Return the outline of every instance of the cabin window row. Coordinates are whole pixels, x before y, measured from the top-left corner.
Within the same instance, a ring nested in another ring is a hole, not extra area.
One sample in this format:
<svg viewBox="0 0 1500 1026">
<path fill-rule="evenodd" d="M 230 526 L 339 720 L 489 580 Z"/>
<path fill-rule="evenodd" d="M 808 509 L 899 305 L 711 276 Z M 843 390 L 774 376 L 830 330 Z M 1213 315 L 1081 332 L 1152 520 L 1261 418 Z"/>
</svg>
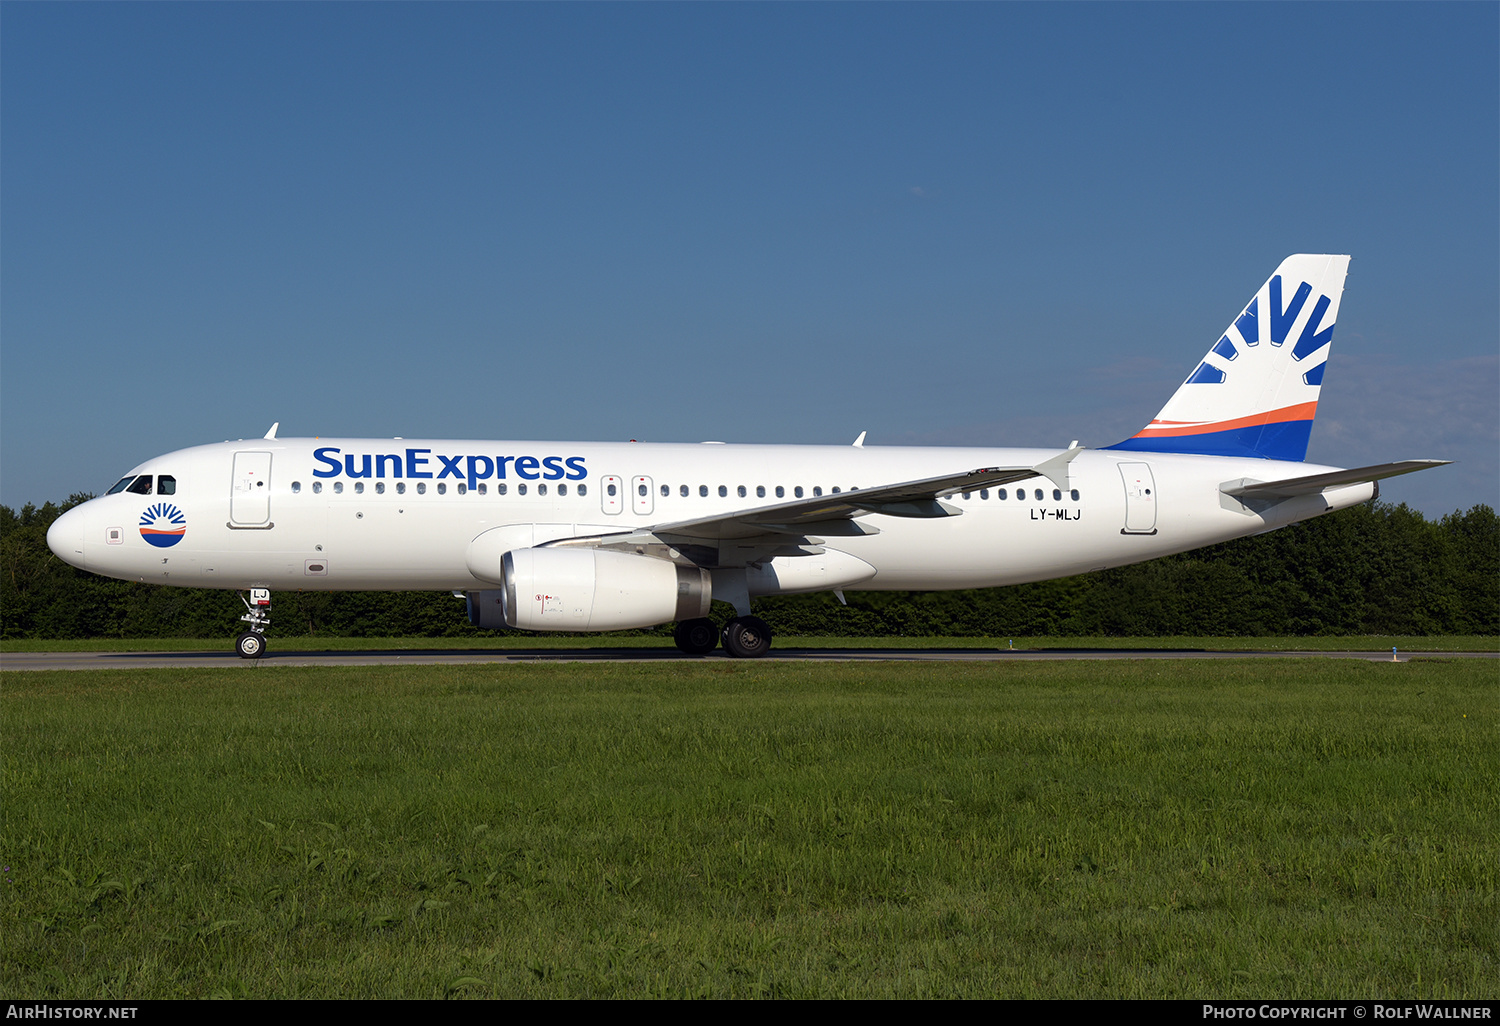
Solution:
<svg viewBox="0 0 1500 1026">
<path fill-rule="evenodd" d="M 1026 488 L 1016 488 L 1014 498 L 1019 501 L 1026 501 L 1029 495 Z M 1045 492 L 1042 488 L 1033 489 L 1031 495 L 1035 501 L 1045 501 Z M 1010 497 L 1008 489 L 1000 488 L 995 491 L 995 499 L 1000 500 L 1006 500 Z M 1064 494 L 1063 490 L 1055 488 L 1051 490 L 1051 496 L 1054 501 L 1062 501 Z M 1075 502 L 1080 501 L 1080 493 L 1078 489 L 1071 489 L 1068 493 L 1070 500 Z M 990 497 L 990 489 L 980 489 L 977 493 L 979 499 L 984 500 Z M 962 499 L 969 500 L 975 494 L 971 492 L 962 492 Z"/>
<path fill-rule="evenodd" d="M 799 484 L 790 489 L 792 498 L 819 497 L 825 495 L 823 486 L 811 486 L 810 491 Z M 755 498 L 768 498 L 768 486 L 760 485 L 753 488 Z M 778 485 L 772 489 L 775 499 L 787 498 L 788 488 Z M 564 496 L 570 495 L 568 483 L 555 484 L 555 495 Z M 735 487 L 735 494 L 741 498 L 749 497 L 751 489 L 743 484 Z M 373 483 L 374 494 L 386 494 L 387 482 L 377 481 Z M 549 495 L 549 487 L 545 482 L 534 485 L 536 495 Z M 588 486 L 582 482 L 574 486 L 576 496 L 588 496 Z M 717 485 L 716 492 L 719 498 L 728 498 L 730 493 L 728 485 Z M 335 481 L 331 483 L 333 494 L 344 494 L 345 482 Z M 397 481 L 394 485 L 395 494 L 407 494 L 407 482 Z M 354 481 L 353 494 L 365 494 L 366 482 Z M 495 495 L 508 495 L 507 483 L 495 483 Z M 689 497 L 692 493 L 691 487 L 685 484 L 677 487 L 680 497 Z M 696 493 L 701 497 L 710 497 L 710 485 L 699 485 Z M 313 494 L 322 494 L 325 482 L 314 481 L 311 486 Z M 488 494 L 487 483 L 478 483 L 472 491 L 482 495 Z M 416 482 L 415 489 L 417 494 L 427 494 L 427 482 Z M 528 484 L 519 483 L 515 487 L 517 495 L 528 495 Z M 464 482 L 454 485 L 457 494 L 467 494 L 470 490 Z M 290 490 L 296 495 L 302 491 L 302 481 L 292 481 Z M 660 486 L 660 495 L 667 498 L 672 492 L 672 486 L 664 484 Z M 435 485 L 437 494 L 447 494 L 448 486 L 444 481 Z M 607 494 L 612 497 L 618 493 L 618 487 L 612 483 L 606 486 Z M 642 497 L 649 493 L 647 485 L 640 484 L 637 491 Z M 841 494 L 843 490 L 840 486 L 831 486 L 828 494 Z M 850 491 L 859 490 L 854 486 L 850 486 Z"/>
<path fill-rule="evenodd" d="M 143 475 L 139 478 L 127 478 L 112 488 L 110 494 L 126 490 L 150 494 L 150 475 Z M 168 476 L 161 476 L 158 494 L 175 494 L 175 479 Z M 1015 488 L 1014 500 L 1025 501 L 1029 498 L 1027 488 Z M 1008 488 L 995 489 L 995 499 L 1004 501 L 1011 497 Z M 587 497 L 588 485 L 580 483 L 573 486 L 576 496 Z M 539 483 L 534 486 L 537 496 L 549 495 L 549 484 Z M 803 486 L 792 486 L 792 498 L 804 498 L 807 494 Z M 1045 502 L 1046 492 L 1038 488 L 1031 491 L 1031 499 Z M 762 485 L 754 488 L 755 498 L 768 498 L 768 488 Z M 555 486 L 557 496 L 568 496 L 569 484 L 560 483 Z M 787 488 L 779 485 L 774 487 L 774 498 L 787 498 Z M 366 484 L 362 481 L 354 481 L 353 494 L 365 494 Z M 333 494 L 344 494 L 345 482 L 333 481 L 332 488 Z M 374 494 L 386 494 L 387 482 L 375 481 Z M 508 495 L 507 482 L 495 483 L 495 494 Z M 407 483 L 398 480 L 394 485 L 395 494 L 406 494 Z M 736 487 L 736 497 L 749 498 L 748 486 L 740 485 Z M 487 483 L 478 483 L 472 491 L 481 495 L 489 494 Z M 685 484 L 678 486 L 679 497 L 690 497 L 692 488 Z M 454 485 L 457 494 L 463 495 L 471 491 L 464 482 Z M 697 492 L 700 497 L 710 497 L 709 485 L 698 485 Z M 324 481 L 314 481 L 311 488 L 314 494 L 323 493 Z M 516 495 L 528 495 L 527 483 L 516 483 Z M 729 486 L 718 485 L 717 496 L 726 499 L 729 495 Z M 435 485 L 437 495 L 447 494 L 448 486 L 445 481 Z M 664 483 L 660 488 L 661 497 L 670 497 L 673 487 Z M 1051 494 L 1053 501 L 1062 501 L 1064 494 L 1061 489 L 1053 488 Z M 811 496 L 820 498 L 824 493 L 823 486 L 811 486 Z M 427 482 L 416 482 L 416 494 L 427 494 Z M 990 489 L 979 489 L 976 496 L 981 500 L 990 499 Z M 302 482 L 293 480 L 290 488 L 294 494 L 302 492 Z M 1067 493 L 1072 502 L 1080 501 L 1079 489 L 1072 489 Z M 612 497 L 617 494 L 617 486 L 612 483 L 606 486 L 607 494 Z M 636 488 L 642 497 L 648 494 L 648 487 L 643 483 Z M 828 494 L 841 494 L 841 487 L 832 485 Z M 973 499 L 975 492 L 962 492 L 963 500 Z M 854 485 L 849 491 L 859 490 Z"/>
<path fill-rule="evenodd" d="M 762 484 L 752 488 L 755 498 L 767 498 L 769 492 L 774 492 L 774 498 L 786 498 L 788 490 L 785 486 L 777 485 L 772 490 Z M 730 496 L 729 485 L 718 485 L 713 491 L 707 484 L 701 484 L 696 487 L 698 497 L 709 497 L 713 493 L 722 499 Z M 744 485 L 737 485 L 734 494 L 742 499 L 750 496 L 752 489 Z M 679 497 L 690 497 L 693 493 L 692 486 L 683 484 L 676 487 Z M 809 494 L 801 485 L 791 487 L 792 498 L 802 498 Z M 674 487 L 665 483 L 658 487 L 661 497 L 670 497 Z M 811 486 L 810 494 L 814 497 L 824 496 L 823 486 Z M 637 485 L 637 494 L 643 497 L 648 494 L 648 488 L 645 483 Z M 829 494 L 839 494 L 844 490 L 838 486 L 834 486 L 829 489 Z M 608 494 L 612 496 L 616 494 L 615 485 L 607 486 Z M 850 486 L 849 491 L 858 490 L 857 486 Z"/>
<path fill-rule="evenodd" d="M 792 498 L 804 498 L 808 493 L 803 486 L 794 486 L 791 490 Z M 995 499 L 1006 500 L 1011 497 L 1008 488 L 995 489 Z M 1028 491 L 1023 488 L 1016 488 L 1013 497 L 1021 502 L 1028 499 Z M 692 493 L 691 485 L 677 485 L 679 497 L 689 497 Z M 755 486 L 754 497 L 761 498 L 769 497 L 767 486 Z M 699 497 L 709 497 L 711 493 L 710 486 L 699 484 L 696 490 Z M 738 485 L 734 493 L 741 498 L 748 498 L 750 490 L 746 486 Z M 1039 488 L 1031 491 L 1031 497 L 1038 501 L 1045 501 L 1046 492 Z M 787 498 L 787 489 L 783 486 L 774 486 L 774 498 Z M 661 497 L 669 497 L 673 490 L 671 485 L 663 484 L 658 487 Z M 729 486 L 719 485 L 716 490 L 718 497 L 729 498 Z M 1064 491 L 1055 487 L 1051 492 L 1053 501 L 1063 501 Z M 823 486 L 811 486 L 810 493 L 812 497 L 824 496 Z M 1070 489 L 1067 494 L 1071 501 L 1080 501 L 1079 489 Z M 991 489 L 981 489 L 977 493 L 978 499 L 985 500 L 990 498 Z M 637 492 L 642 498 L 648 494 L 648 486 L 643 483 L 637 486 Z M 839 494 L 844 490 L 838 486 L 831 486 L 828 494 Z M 611 496 L 616 495 L 616 485 L 609 484 L 606 492 Z M 968 500 L 974 497 L 975 492 L 962 492 L 962 498 Z M 858 491 L 858 486 L 850 486 L 849 491 Z"/>
<path fill-rule="evenodd" d="M 558 496 L 570 495 L 570 486 L 564 482 L 554 485 Z M 398 480 L 394 485 L 394 493 L 400 495 L 407 494 L 407 482 Z M 386 494 L 387 482 L 375 481 L 373 488 L 374 494 Z M 537 495 L 544 496 L 549 495 L 549 484 L 539 483 L 534 486 Z M 332 489 L 333 494 L 344 494 L 346 484 L 342 481 L 333 481 Z M 508 485 L 504 482 L 495 483 L 495 495 L 508 495 Z M 457 483 L 454 487 L 457 495 L 467 495 L 471 490 L 466 483 Z M 354 481 L 352 490 L 354 494 L 365 494 L 366 482 Z M 573 487 L 577 496 L 588 496 L 588 485 L 579 483 Z M 488 484 L 478 483 L 472 491 L 479 495 L 488 495 Z M 448 494 L 448 483 L 440 482 L 435 485 L 436 494 L 443 495 Z M 324 491 L 324 481 L 313 481 L 311 489 L 315 495 Z M 415 487 L 416 494 L 427 495 L 427 482 L 416 482 Z M 517 483 L 515 487 L 516 495 L 528 495 L 528 484 Z M 291 492 L 298 495 L 302 489 L 302 482 L 292 481 Z"/>
</svg>

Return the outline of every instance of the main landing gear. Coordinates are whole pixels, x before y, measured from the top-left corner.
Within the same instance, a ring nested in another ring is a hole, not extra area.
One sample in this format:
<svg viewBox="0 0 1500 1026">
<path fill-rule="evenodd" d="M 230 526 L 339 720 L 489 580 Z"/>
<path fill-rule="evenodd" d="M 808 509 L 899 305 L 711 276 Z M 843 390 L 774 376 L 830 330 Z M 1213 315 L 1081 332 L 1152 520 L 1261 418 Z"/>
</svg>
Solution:
<svg viewBox="0 0 1500 1026">
<path fill-rule="evenodd" d="M 772 633 L 768 625 L 761 619 L 749 615 L 733 617 L 720 632 L 708 618 L 697 618 L 678 622 L 674 630 L 674 640 L 678 649 L 689 655 L 699 656 L 711 653 L 722 640 L 725 651 L 731 656 L 739 658 L 755 658 L 765 655 L 771 647 Z"/>
<path fill-rule="evenodd" d="M 739 658 L 757 658 L 763 656 L 771 649 L 772 633 L 768 625 L 758 617 L 747 615 L 734 617 L 726 623 L 722 633 L 723 646 L 730 655 Z"/>
<path fill-rule="evenodd" d="M 674 641 L 679 650 L 689 655 L 699 656 L 708 654 L 716 648 L 718 643 L 718 631 L 712 621 L 706 618 L 696 618 L 678 622 L 674 630 Z"/>
<path fill-rule="evenodd" d="M 269 614 L 270 602 L 270 589 L 257 588 L 250 590 L 248 600 L 242 593 L 240 597 L 247 609 L 247 614 L 239 618 L 251 626 L 237 636 L 235 644 L 236 652 L 244 659 L 259 659 L 265 654 L 267 645 L 264 633 L 271 623 Z"/>
</svg>

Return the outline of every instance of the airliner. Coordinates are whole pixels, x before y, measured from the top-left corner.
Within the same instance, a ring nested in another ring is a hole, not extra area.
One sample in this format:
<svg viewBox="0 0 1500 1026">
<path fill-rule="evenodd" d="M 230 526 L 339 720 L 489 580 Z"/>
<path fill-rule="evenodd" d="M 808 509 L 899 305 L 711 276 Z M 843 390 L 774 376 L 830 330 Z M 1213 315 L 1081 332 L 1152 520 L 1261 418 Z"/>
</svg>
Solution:
<svg viewBox="0 0 1500 1026">
<path fill-rule="evenodd" d="M 277 437 L 277 424 L 261 439 L 196 446 L 147 460 L 107 491 L 59 516 L 48 533 L 49 548 L 67 563 L 104 576 L 163 585 L 236 589 L 248 609 L 235 648 L 246 659 L 265 655 L 271 590 L 450 590 L 467 600 L 468 615 L 477 628 L 605 632 L 675 623 L 675 645 L 685 653 L 758 657 L 770 650 L 771 629 L 751 611 L 756 597 L 821 591 L 965 589 L 1039 581 L 1120 566 L 1275 529 L 1375 498 L 1379 480 L 1447 463 L 1419 459 L 1346 470 L 1304 463 L 1350 257 L 1295 255 L 1285 259 L 1222 333 L 1154 420 L 1130 438 L 1100 449 L 893 447 L 846 445 L 657 444 Z M 713 599 L 733 604 L 735 616 L 719 631 L 708 617 Z"/>
</svg>

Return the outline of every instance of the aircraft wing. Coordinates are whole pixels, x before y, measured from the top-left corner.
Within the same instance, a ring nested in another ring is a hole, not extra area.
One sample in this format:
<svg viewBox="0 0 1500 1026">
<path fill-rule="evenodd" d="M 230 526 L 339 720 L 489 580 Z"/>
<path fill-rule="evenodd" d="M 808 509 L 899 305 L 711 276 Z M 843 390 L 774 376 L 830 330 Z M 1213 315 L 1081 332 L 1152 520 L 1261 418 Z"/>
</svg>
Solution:
<svg viewBox="0 0 1500 1026">
<path fill-rule="evenodd" d="M 1249 479 L 1241 479 L 1224 483 L 1220 488 L 1224 494 L 1243 499 L 1280 499 L 1316 493 L 1330 487 L 1370 482 L 1447 464 L 1452 461 L 1434 460 L 1410 460 L 1386 464 L 1331 472 L 1269 482 L 1260 482 Z"/>
<path fill-rule="evenodd" d="M 662 523 L 617 533 L 563 538 L 544 543 L 548 547 L 590 547 L 657 556 L 688 565 L 729 567 L 743 566 L 780 555 L 813 555 L 823 552 L 823 536 L 847 537 L 877 535 L 880 528 L 858 522 L 858 518 L 873 514 L 910 518 L 941 518 L 962 515 L 962 509 L 941 502 L 942 497 L 1039 477 L 1048 477 L 1060 487 L 1067 487 L 1068 464 L 1084 450 L 1075 445 L 1034 466 L 991 467 L 868 488 L 860 488 L 686 520 Z"/>
<path fill-rule="evenodd" d="M 653 525 L 650 533 L 697 539 L 740 539 L 774 534 L 799 536 L 808 534 L 853 535 L 877 533 L 853 523 L 854 518 L 874 513 L 911 518 L 934 518 L 958 515 L 963 511 L 938 501 L 945 496 L 1039 476 L 1033 467 L 991 467 L 949 475 L 806 498 L 707 517 Z"/>
</svg>

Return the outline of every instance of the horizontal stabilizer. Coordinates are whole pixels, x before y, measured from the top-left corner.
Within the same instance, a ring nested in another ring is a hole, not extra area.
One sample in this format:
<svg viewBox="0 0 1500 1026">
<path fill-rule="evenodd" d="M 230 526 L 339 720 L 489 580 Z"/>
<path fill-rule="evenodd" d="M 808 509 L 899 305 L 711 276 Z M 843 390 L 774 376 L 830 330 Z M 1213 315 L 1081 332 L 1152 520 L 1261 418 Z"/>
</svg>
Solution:
<svg viewBox="0 0 1500 1026">
<path fill-rule="evenodd" d="M 1317 493 L 1331 487 L 1371 482 L 1448 464 L 1452 461 L 1434 460 L 1410 460 L 1393 463 L 1292 478 L 1269 482 L 1261 482 L 1250 479 L 1240 479 L 1222 484 L 1221 491 L 1227 495 L 1244 499 L 1279 499 Z"/>
</svg>

